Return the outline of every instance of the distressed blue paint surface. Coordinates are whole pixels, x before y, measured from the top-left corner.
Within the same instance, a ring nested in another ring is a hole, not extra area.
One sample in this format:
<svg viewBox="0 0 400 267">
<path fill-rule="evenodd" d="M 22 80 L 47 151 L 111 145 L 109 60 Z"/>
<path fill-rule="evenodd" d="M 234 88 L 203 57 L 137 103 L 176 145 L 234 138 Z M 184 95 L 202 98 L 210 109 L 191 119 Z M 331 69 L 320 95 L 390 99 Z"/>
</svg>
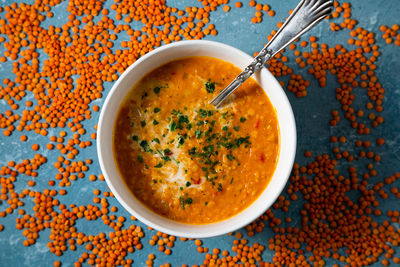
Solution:
<svg viewBox="0 0 400 267">
<path fill-rule="evenodd" d="M 360 23 L 357 25 L 377 33 L 376 38 L 382 54 L 377 63 L 376 77 L 386 90 L 383 115 L 385 119 L 384 124 L 373 130 L 369 138 L 374 148 L 382 157 L 382 162 L 375 164 L 378 175 L 371 182 L 380 180 L 400 170 L 400 52 L 400 47 L 385 44 L 381 37 L 380 25 L 392 25 L 399 22 L 399 0 L 353 0 L 352 5 L 352 16 Z M 315 80 L 308 74 L 307 69 L 302 69 L 294 62 L 295 58 L 292 51 L 287 50 L 285 54 L 289 59 L 289 65 L 296 74 L 301 74 L 311 82 L 307 97 L 298 99 L 290 92 L 286 91 L 295 115 L 298 133 L 298 146 L 296 162 L 304 165 L 312 161 L 303 157 L 304 151 L 310 150 L 316 155 L 327 153 L 331 155 L 332 144 L 328 141 L 331 135 L 345 135 L 353 143 L 358 137 L 343 117 L 338 127 L 329 127 L 330 111 L 334 109 L 340 110 L 340 106 L 335 97 L 335 90 L 338 86 L 337 80 L 328 74 L 328 85 L 324 88 L 320 88 Z M 276 13 L 274 17 L 265 16 L 261 24 L 252 24 L 250 20 L 255 10 L 244 1 L 244 6 L 238 9 L 233 6 L 236 1 L 230 1 L 231 11 L 226 14 L 220 6 L 216 12 L 211 13 L 210 22 L 215 24 L 219 35 L 204 38 L 232 45 L 250 54 L 260 50 L 266 41 L 269 33 L 276 28 L 276 24 L 287 16 L 288 10 L 295 7 L 297 0 L 270 0 L 258 2 L 269 4 Z M 85 250 L 83 245 L 74 252 L 68 251 L 60 258 L 50 253 L 46 245 L 50 231 L 46 230 L 40 233 L 40 237 L 35 245 L 28 247 L 21 245 L 24 238 L 21 231 L 15 229 L 15 219 L 22 216 L 16 212 L 4 218 L 0 218 L 0 222 L 5 228 L 0 234 L 0 266 L 51 266 L 55 260 L 61 260 L 64 266 L 71 266 Z M 146 228 L 142 243 L 144 248 L 131 254 L 126 258 L 132 258 L 135 266 L 144 266 L 148 253 L 156 253 L 156 258 L 154 262 L 156 266 L 168 262 L 175 266 L 183 264 L 202 264 L 205 255 L 197 254 L 194 242 L 176 242 L 172 255 L 168 256 L 157 251 L 157 246 L 152 247 L 148 243 L 155 231 L 151 231 L 138 221 L 132 222 Z M 31 145 L 37 143 L 41 145 L 39 152 L 50 159 L 59 156 L 58 150 L 48 151 L 45 147 L 49 138 L 27 132 L 14 131 L 11 137 L 6 137 L 0 134 L 0 166 L 6 165 L 10 159 L 18 162 L 26 158 L 32 158 L 36 152 L 32 151 Z M 86 178 L 72 183 L 66 196 L 56 196 L 62 203 L 82 205 L 92 204 L 93 189 L 107 190 L 107 184 L 101 181 L 91 182 Z M 332 33 L 326 20 L 308 33 L 302 39 L 307 41 L 309 36 L 314 35 L 322 42 L 332 46 L 341 44 L 347 47 L 348 30 Z M 109 233 L 110 229 L 99 220 L 90 223 L 85 220 L 78 220 L 76 227 L 87 234 Z M 56 171 L 52 165 L 48 163 L 40 167 L 34 190 L 47 188 L 47 181 L 55 176 Z M 42 26 L 61 25 L 67 20 L 66 1 L 52 9 L 54 17 L 45 21 Z M 204 240 L 204 245 L 211 249 L 215 247 L 231 251 L 233 236 L 223 236 Z M 77 158 L 79 160 L 90 158 L 94 160 L 88 173 L 99 175 L 100 171 L 97 159 L 96 149 L 94 145 L 81 151 Z M 276 212 L 279 217 L 291 216 L 291 226 L 301 226 L 299 211 L 302 209 L 302 201 L 296 201 L 289 208 L 289 213 L 284 216 Z M 266 245 L 274 233 L 269 227 L 265 227 L 263 232 L 248 238 L 251 244 L 256 242 Z M 382 211 L 399 209 L 400 201 L 390 194 L 390 198 L 380 203 Z M 13 79 L 11 60 L 0 64 L 0 82 L 5 78 Z M 91 120 L 83 122 L 88 132 L 84 137 L 88 140 L 98 119 L 99 113 L 93 113 Z M 168 5 L 180 7 L 195 5 L 200 6 L 200 2 L 193 0 L 168 0 Z M 27 182 L 30 178 L 20 174 L 16 183 L 17 191 L 28 187 Z M 367 99 L 365 90 L 355 88 L 354 92 L 364 108 Z M 130 216 L 115 199 L 110 199 L 110 205 L 118 207 L 117 215 Z M 91 103 L 101 106 L 112 85 L 105 82 L 105 92 L 102 99 Z M 262 256 L 265 261 L 271 261 L 274 252 L 266 249 Z M 375 148 L 376 137 L 384 137 L 387 143 L 383 146 Z M 0 100 L 0 112 L 4 113 L 9 107 L 4 100 Z M 33 205 L 32 201 L 25 201 L 24 209 L 30 212 Z M 119 48 L 121 40 L 126 40 L 127 36 L 119 35 L 115 49 Z M 28 135 L 28 141 L 24 143 L 18 141 L 22 133 Z M 365 160 L 352 163 L 361 169 L 365 167 Z M 58 135 L 61 129 L 51 129 L 48 136 Z M 1 0 L 0 5 L 4 7 L 12 2 Z M 22 102 L 33 99 L 33 95 L 27 95 Z M 114 1 L 108 1 L 105 5 L 108 9 Z M 0 44 L 0 57 L 4 51 L 4 47 Z M 396 255 L 400 257 L 400 248 L 396 247 Z M 344 168 L 350 164 L 344 163 L 340 166 Z M 246 236 L 246 229 L 239 230 Z M 288 76 L 280 79 L 287 82 Z M 0 211 L 6 208 L 3 202 Z M 312 48 L 308 47 L 303 51 L 308 51 Z M 137 22 L 135 27 L 142 27 Z M 73 136 L 69 131 L 67 136 Z M 4 11 L 0 16 L 4 18 Z M 398 228 L 399 224 L 392 224 Z M 40 59 L 45 59 L 44 54 Z M 378 263 L 373 266 L 382 265 Z"/>
</svg>

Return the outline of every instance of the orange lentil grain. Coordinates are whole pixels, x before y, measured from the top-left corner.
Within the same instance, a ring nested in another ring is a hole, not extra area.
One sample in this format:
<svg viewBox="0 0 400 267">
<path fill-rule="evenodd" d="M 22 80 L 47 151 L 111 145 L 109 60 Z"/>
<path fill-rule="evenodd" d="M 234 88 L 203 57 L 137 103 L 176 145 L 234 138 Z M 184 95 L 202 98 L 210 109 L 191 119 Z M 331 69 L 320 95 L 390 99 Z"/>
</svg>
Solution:
<svg viewBox="0 0 400 267">
<path fill-rule="evenodd" d="M 229 12 L 230 8 L 230 6 L 227 5 L 223 6 L 224 13 L 225 12 Z"/>
</svg>

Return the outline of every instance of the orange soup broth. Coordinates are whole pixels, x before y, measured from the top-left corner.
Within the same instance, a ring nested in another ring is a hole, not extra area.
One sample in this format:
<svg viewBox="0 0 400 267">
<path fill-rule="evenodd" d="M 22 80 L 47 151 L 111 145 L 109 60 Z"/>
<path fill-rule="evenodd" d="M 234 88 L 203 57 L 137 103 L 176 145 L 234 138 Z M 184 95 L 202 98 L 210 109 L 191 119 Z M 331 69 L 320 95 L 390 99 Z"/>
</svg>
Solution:
<svg viewBox="0 0 400 267">
<path fill-rule="evenodd" d="M 145 75 L 133 88 L 124 99 L 119 111 L 114 128 L 113 146 L 115 159 L 120 173 L 133 195 L 155 213 L 176 221 L 192 224 L 204 224 L 220 221 L 236 215 L 254 202 L 266 188 L 275 170 L 279 154 L 279 127 L 276 112 L 262 88 L 251 78 L 242 85 L 221 109 L 216 109 L 208 103 L 240 73 L 240 69 L 229 63 L 218 59 L 207 57 L 189 57 L 169 62 Z"/>
</svg>

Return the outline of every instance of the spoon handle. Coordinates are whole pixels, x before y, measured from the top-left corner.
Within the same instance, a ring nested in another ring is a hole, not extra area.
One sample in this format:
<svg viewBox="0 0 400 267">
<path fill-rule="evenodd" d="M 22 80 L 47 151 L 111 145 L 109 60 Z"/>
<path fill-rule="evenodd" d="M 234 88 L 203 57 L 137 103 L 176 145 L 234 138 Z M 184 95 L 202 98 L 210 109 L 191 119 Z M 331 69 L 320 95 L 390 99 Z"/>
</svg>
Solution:
<svg viewBox="0 0 400 267">
<path fill-rule="evenodd" d="M 219 107 L 226 98 L 231 94 L 255 72 L 263 67 L 268 60 L 292 42 L 310 29 L 331 13 L 333 6 L 333 0 L 302 0 L 297 6 L 292 13 L 273 37 L 246 68 L 225 88 L 213 99 L 209 103 L 217 107 Z"/>
</svg>

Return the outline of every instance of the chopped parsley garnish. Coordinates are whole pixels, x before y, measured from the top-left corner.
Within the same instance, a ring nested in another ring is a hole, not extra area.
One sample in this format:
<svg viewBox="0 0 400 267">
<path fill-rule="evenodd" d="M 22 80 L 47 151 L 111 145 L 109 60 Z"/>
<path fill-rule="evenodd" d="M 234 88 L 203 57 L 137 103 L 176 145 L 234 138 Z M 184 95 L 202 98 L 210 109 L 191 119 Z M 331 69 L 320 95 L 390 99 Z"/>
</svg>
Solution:
<svg viewBox="0 0 400 267">
<path fill-rule="evenodd" d="M 137 158 L 140 163 L 143 163 L 143 157 L 140 155 L 138 155 Z"/>
<path fill-rule="evenodd" d="M 199 139 L 199 137 L 200 139 L 203 133 L 201 130 L 197 129 L 195 132 L 195 137 Z"/>
<path fill-rule="evenodd" d="M 226 117 L 230 117 L 229 116 L 228 112 L 226 112 L 222 114 L 222 118 L 226 120 L 228 118 Z"/>
<path fill-rule="evenodd" d="M 148 142 L 146 140 L 142 140 L 139 144 L 145 152 L 150 152 L 152 151 L 149 146 Z"/>
<path fill-rule="evenodd" d="M 249 136 L 245 137 L 241 137 L 236 139 L 236 145 L 239 146 L 242 144 L 250 144 L 249 138 L 251 137 Z"/>
<path fill-rule="evenodd" d="M 159 93 L 161 89 L 161 87 L 157 86 L 158 87 L 154 87 L 153 91 L 155 92 L 153 93 L 159 94 Z"/>
<path fill-rule="evenodd" d="M 185 140 L 184 136 L 180 135 L 179 134 L 178 141 L 178 147 L 184 144 Z"/>
<path fill-rule="evenodd" d="M 141 126 L 144 127 L 146 126 L 146 122 L 145 121 L 141 121 Z"/>
<path fill-rule="evenodd" d="M 158 149 L 156 151 L 161 157 L 164 161 L 165 164 L 166 162 L 171 160 L 170 156 L 169 155 L 173 154 L 168 150 L 170 149 L 165 149 L 164 152 Z"/>
<path fill-rule="evenodd" d="M 217 190 L 220 191 L 222 191 L 223 187 L 222 189 L 222 184 L 220 183 L 219 182 Z"/>
<path fill-rule="evenodd" d="M 213 110 L 209 110 L 201 109 L 198 112 L 200 117 L 202 118 L 207 117 L 211 117 L 213 114 L 214 113 Z"/>
<path fill-rule="evenodd" d="M 182 210 L 185 210 L 185 204 L 188 204 L 189 205 L 193 203 L 193 202 L 192 198 L 188 197 L 185 199 L 181 196 L 179 197 L 180 203 Z M 180 189 L 183 190 L 183 188 Z"/>
<path fill-rule="evenodd" d="M 192 147 L 188 152 L 189 155 L 196 155 L 196 151 L 198 149 L 196 147 Z"/>
<path fill-rule="evenodd" d="M 181 112 L 181 111 L 173 109 L 171 113 L 172 115 L 177 116 L 184 114 Z"/>
<path fill-rule="evenodd" d="M 206 110 L 202 109 L 199 110 L 200 117 L 206 117 L 208 113 L 207 112 Z"/>
<path fill-rule="evenodd" d="M 170 114 L 174 117 L 170 118 L 171 122 L 169 126 L 169 129 L 172 131 L 176 131 L 174 130 L 179 129 L 181 130 L 185 128 L 185 123 L 186 125 L 186 129 L 190 130 L 193 126 L 190 122 L 189 124 L 189 119 L 187 115 L 184 115 L 181 111 L 177 110 L 173 110 Z"/>
<path fill-rule="evenodd" d="M 208 93 L 213 93 L 215 89 L 215 82 L 212 82 L 208 81 L 205 83 L 205 87 Z"/>
<path fill-rule="evenodd" d="M 140 138 L 136 135 L 132 136 L 132 138 L 133 141 L 138 141 L 139 139 Z"/>
<path fill-rule="evenodd" d="M 178 119 L 179 123 L 188 123 L 189 121 L 188 116 L 186 115 L 178 115 Z"/>
<path fill-rule="evenodd" d="M 156 184 L 157 182 L 157 180 L 155 179 L 153 179 L 153 183 Z"/>
<path fill-rule="evenodd" d="M 153 167 L 157 168 L 160 168 L 164 165 L 160 162 L 158 164 Z"/>
<path fill-rule="evenodd" d="M 172 121 L 169 126 L 169 127 L 171 131 L 175 131 L 177 127 L 177 125 L 175 121 Z"/>
<path fill-rule="evenodd" d="M 187 181 L 178 188 L 183 191 L 187 188 L 202 181 L 208 182 L 213 186 L 215 190 L 223 191 L 222 180 L 226 178 L 220 169 L 224 167 L 223 159 L 227 159 L 233 163 L 240 165 L 234 154 L 234 150 L 242 147 L 247 148 L 250 144 L 250 136 L 240 136 L 240 126 L 232 124 L 238 121 L 242 122 L 246 121 L 246 117 L 234 117 L 235 114 L 228 112 L 223 113 L 216 109 L 200 108 L 196 110 L 195 115 L 186 108 L 172 110 L 168 117 L 168 123 L 159 136 L 154 136 L 152 141 L 140 140 L 138 136 L 133 136 L 132 139 L 139 142 L 142 151 L 154 153 L 154 157 L 158 160 L 153 168 L 161 168 L 168 162 L 179 165 L 171 150 L 174 145 L 177 147 L 183 147 L 190 142 L 194 145 L 183 148 L 189 155 L 191 160 L 199 166 L 204 175 L 204 179 Z M 179 197 L 180 205 L 184 211 L 186 205 L 192 204 L 193 200 L 185 194 Z M 205 84 L 209 93 L 215 92 L 215 82 L 210 81 Z M 165 119 L 154 114 L 153 121 L 148 121 L 148 124 L 161 125 L 156 119 Z M 149 110 L 153 110 L 153 114 L 159 113 L 162 110 L 158 107 Z M 156 95 L 160 92 L 161 87 L 154 88 Z M 223 183 L 233 183 L 233 178 Z M 141 122 L 142 127 L 146 126 L 145 121 Z M 143 162 L 143 158 L 138 157 L 139 162 Z M 221 121 L 221 115 L 224 120 Z M 189 171 L 184 170 L 186 174 Z"/>
</svg>

